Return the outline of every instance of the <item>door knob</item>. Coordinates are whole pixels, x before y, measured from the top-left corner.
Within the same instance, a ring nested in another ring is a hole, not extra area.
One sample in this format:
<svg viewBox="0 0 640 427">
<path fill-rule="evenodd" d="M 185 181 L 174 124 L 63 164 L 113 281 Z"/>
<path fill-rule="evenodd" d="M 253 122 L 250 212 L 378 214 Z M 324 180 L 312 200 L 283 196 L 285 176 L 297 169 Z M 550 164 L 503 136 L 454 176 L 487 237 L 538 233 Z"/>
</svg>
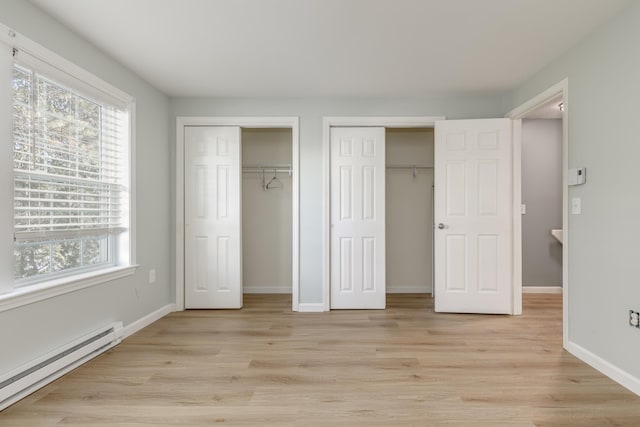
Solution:
<svg viewBox="0 0 640 427">
<path fill-rule="evenodd" d="M 443 223 L 439 223 L 437 226 L 437 228 L 441 230 L 445 228 L 445 225 Z"/>
</svg>

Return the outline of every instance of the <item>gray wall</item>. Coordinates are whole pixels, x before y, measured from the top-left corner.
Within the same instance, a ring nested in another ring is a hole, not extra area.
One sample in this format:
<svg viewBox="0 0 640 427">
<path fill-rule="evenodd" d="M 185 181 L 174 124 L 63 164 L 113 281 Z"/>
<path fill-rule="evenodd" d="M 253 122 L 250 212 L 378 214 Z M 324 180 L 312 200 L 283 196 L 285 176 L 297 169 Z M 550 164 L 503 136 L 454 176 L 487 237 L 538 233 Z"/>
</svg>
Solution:
<svg viewBox="0 0 640 427">
<path fill-rule="evenodd" d="M 562 120 L 556 119 L 545 120 L 522 120 L 522 203 L 526 205 L 526 214 L 522 216 L 522 286 L 562 286 L 562 245 L 551 235 L 550 229 L 562 229 Z"/>
<path fill-rule="evenodd" d="M 170 103 L 172 135 L 175 135 L 176 116 L 300 116 L 300 303 L 322 303 L 323 256 L 323 161 L 322 120 L 324 116 L 446 116 L 450 118 L 475 118 L 500 117 L 504 115 L 504 94 L 460 97 L 398 98 L 265 98 L 172 98 Z M 175 139 L 171 145 L 171 180 L 175 183 Z M 171 186 L 172 217 L 171 230 L 175 230 L 175 185 Z M 175 239 L 172 235 L 172 250 L 175 251 Z"/>
<path fill-rule="evenodd" d="M 0 354 L 0 374 L 12 369 L 112 321 L 121 320 L 126 325 L 172 302 L 169 249 L 169 175 L 168 98 L 95 48 L 43 13 L 29 2 L 20 0 L 2 0 L 0 15 L 1 22 L 132 95 L 137 99 L 136 141 L 137 217 L 137 262 L 141 265 L 135 275 L 0 313 L 0 340 L 2 347 Z M 148 271 L 151 267 L 157 270 L 157 283 L 148 284 Z"/>
<path fill-rule="evenodd" d="M 638 194 L 640 147 L 638 140 L 640 133 L 639 107 L 640 93 L 640 55 L 638 41 L 640 37 L 640 2 L 632 2 L 623 13 L 536 74 L 527 82 L 512 92 L 505 111 L 522 103 L 563 79 L 568 78 L 569 96 L 565 103 L 567 108 L 569 143 L 569 167 L 585 166 L 588 170 L 586 185 L 569 187 L 569 198 L 578 197 L 582 198 L 582 215 L 569 215 L 569 337 L 569 341 L 640 379 L 640 364 L 636 361 L 640 350 L 640 331 L 628 326 L 628 309 L 640 309 L 640 252 L 637 245 L 640 240 L 640 198 Z"/>
</svg>

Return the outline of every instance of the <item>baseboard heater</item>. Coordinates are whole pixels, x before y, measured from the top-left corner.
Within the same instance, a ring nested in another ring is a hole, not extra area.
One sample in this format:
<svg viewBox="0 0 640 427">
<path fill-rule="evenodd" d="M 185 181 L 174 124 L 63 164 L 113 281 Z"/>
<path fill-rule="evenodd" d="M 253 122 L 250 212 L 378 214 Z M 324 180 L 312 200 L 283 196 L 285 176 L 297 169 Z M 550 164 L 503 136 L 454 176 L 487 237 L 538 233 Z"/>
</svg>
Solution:
<svg viewBox="0 0 640 427">
<path fill-rule="evenodd" d="M 114 323 L 77 339 L 60 348 L 26 364 L 0 377 L 0 411 L 44 386 L 52 382 L 66 373 L 120 343 L 123 331 L 121 322 Z"/>
</svg>

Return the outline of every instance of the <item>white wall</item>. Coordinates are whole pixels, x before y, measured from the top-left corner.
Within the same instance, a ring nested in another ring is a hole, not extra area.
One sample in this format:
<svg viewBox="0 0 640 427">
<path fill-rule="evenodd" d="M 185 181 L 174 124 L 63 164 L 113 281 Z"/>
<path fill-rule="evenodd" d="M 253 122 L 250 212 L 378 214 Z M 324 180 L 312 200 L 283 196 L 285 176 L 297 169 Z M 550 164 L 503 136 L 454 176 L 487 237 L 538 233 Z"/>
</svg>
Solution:
<svg viewBox="0 0 640 427">
<path fill-rule="evenodd" d="M 432 199 L 433 169 L 418 169 L 415 178 L 412 170 L 402 169 L 386 169 L 386 288 L 388 293 L 431 293 L 432 287 L 433 203 Z M 387 129 L 386 134 L 386 165 L 434 165 L 434 129 Z"/>
<path fill-rule="evenodd" d="M 0 313 L 0 340 L 2 347 L 0 354 L 0 374 L 11 370 L 82 335 L 115 320 L 121 320 L 126 325 L 172 302 L 173 281 L 170 276 L 169 205 L 169 168 L 168 98 L 119 64 L 39 10 L 29 2 L 20 0 L 3 0 L 0 9 L 0 22 L 93 73 L 104 80 L 135 97 L 137 102 L 136 131 L 137 233 L 137 262 L 141 265 L 135 275 Z M 148 271 L 152 268 L 156 269 L 157 283 L 148 284 Z"/>
<path fill-rule="evenodd" d="M 562 229 L 562 119 L 545 119 L 541 120 L 522 120 L 522 203 L 526 205 L 526 214 L 522 216 L 522 286 L 562 286 L 562 245 L 551 235 L 550 229 Z"/>
<path fill-rule="evenodd" d="M 620 15 L 536 74 L 513 92 L 506 110 L 519 105 L 563 79 L 568 77 L 568 93 L 567 108 L 569 144 L 569 167 L 588 167 L 587 184 L 569 188 L 569 198 L 580 197 L 582 201 L 582 215 L 569 215 L 569 333 L 570 349 L 575 352 L 582 351 L 601 361 L 613 371 L 631 374 L 635 380 L 636 390 L 640 393 L 640 330 L 628 326 L 628 309 L 640 310 L 640 252 L 637 245 L 640 240 L 640 198 L 638 194 L 640 147 L 638 140 L 640 125 L 638 118 L 640 94 L 640 55 L 637 50 L 640 37 L 640 2 L 633 2 Z"/>
<path fill-rule="evenodd" d="M 418 98 L 208 98 L 171 98 L 171 130 L 175 135 L 175 117 L 183 116 L 298 116 L 300 120 L 300 303 L 323 303 L 323 268 L 324 264 L 323 239 L 324 216 L 323 199 L 323 156 L 322 117 L 337 116 L 445 116 L 449 118 L 476 118 L 499 117 L 504 115 L 504 94 L 480 95 L 473 96 L 458 96 Z M 175 185 L 171 185 L 172 209 L 172 230 L 175 229 Z M 171 180 L 175 183 L 175 140 L 171 152 L 172 160 Z M 175 241 L 172 240 L 172 256 L 175 256 Z"/>
<path fill-rule="evenodd" d="M 292 180 L 288 173 L 277 173 L 276 175 L 281 184 L 280 188 L 263 190 L 261 173 L 243 173 L 242 188 L 242 233 L 243 255 L 243 292 L 248 293 L 291 293 L 292 283 L 291 229 L 292 225 Z M 292 129 L 242 129 L 242 165 L 252 165 L 291 164 L 292 152 Z M 273 171 L 266 171 L 265 179 L 268 183 L 274 175 Z"/>
</svg>

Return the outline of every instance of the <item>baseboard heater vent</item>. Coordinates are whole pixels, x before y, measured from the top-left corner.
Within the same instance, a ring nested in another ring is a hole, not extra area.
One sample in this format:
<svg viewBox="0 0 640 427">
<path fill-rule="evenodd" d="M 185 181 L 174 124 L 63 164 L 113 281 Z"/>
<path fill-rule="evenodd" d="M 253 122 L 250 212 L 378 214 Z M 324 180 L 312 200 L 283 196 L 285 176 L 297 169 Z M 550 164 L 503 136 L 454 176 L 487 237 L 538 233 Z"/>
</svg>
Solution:
<svg viewBox="0 0 640 427">
<path fill-rule="evenodd" d="M 0 411 L 44 386 L 91 359 L 120 343 L 123 331 L 121 322 L 116 322 L 110 325 L 83 336 L 64 346 L 16 369 L 0 377 Z"/>
</svg>

